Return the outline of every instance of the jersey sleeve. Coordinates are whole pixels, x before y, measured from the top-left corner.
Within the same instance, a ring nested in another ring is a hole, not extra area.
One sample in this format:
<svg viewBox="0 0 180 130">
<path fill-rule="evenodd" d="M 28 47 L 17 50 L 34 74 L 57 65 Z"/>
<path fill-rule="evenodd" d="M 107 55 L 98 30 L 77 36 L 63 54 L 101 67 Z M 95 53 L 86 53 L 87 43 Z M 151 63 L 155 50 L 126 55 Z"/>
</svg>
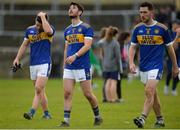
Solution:
<svg viewBox="0 0 180 130">
<path fill-rule="evenodd" d="M 131 45 L 137 45 L 138 44 L 137 37 L 137 29 L 135 28 L 132 33 L 131 41 Z"/>
<path fill-rule="evenodd" d="M 28 34 L 29 36 L 29 31 L 30 30 L 26 29 L 24 37 L 24 40 L 29 39 Z"/>
<path fill-rule="evenodd" d="M 66 31 L 65 29 L 64 34 L 64 40 L 65 44 L 67 41 L 66 34 L 67 36 Z"/>
<path fill-rule="evenodd" d="M 164 38 L 163 36 L 164 43 L 167 47 L 168 46 L 172 44 L 172 38 L 170 34 L 170 32 L 167 28 L 164 32 Z"/>
<path fill-rule="evenodd" d="M 90 27 L 89 27 L 85 30 L 84 35 L 84 37 L 90 39 L 92 39 L 94 35 L 93 29 Z"/>
</svg>

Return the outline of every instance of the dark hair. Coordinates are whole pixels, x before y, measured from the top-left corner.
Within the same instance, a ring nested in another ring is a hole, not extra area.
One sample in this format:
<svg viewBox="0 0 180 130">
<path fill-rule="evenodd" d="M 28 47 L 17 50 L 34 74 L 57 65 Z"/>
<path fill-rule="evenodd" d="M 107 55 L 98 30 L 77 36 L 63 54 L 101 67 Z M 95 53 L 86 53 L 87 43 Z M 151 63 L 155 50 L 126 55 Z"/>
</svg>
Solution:
<svg viewBox="0 0 180 130">
<path fill-rule="evenodd" d="M 148 7 L 148 10 L 152 11 L 153 9 L 154 11 L 154 7 L 152 3 L 148 2 L 144 2 L 140 4 L 139 8 L 142 7 Z"/>
<path fill-rule="evenodd" d="M 117 27 L 109 26 L 107 29 L 105 38 L 107 41 L 111 41 L 115 35 L 119 32 Z"/>
<path fill-rule="evenodd" d="M 40 16 L 36 16 L 36 21 L 37 21 L 42 24 L 42 21 Z M 47 14 L 46 13 L 45 17 L 48 22 L 49 18 Z"/>
<path fill-rule="evenodd" d="M 69 6 L 73 5 L 77 6 L 78 10 L 82 11 L 83 14 L 84 8 L 81 4 L 80 4 L 73 2 L 71 2 Z"/>
</svg>

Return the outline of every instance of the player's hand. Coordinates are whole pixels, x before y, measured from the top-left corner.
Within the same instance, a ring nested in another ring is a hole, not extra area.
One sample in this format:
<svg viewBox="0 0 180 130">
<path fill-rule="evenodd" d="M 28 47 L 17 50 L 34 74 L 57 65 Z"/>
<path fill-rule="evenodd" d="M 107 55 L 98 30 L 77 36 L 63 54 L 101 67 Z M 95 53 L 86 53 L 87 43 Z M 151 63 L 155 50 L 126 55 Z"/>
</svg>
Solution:
<svg viewBox="0 0 180 130">
<path fill-rule="evenodd" d="M 46 13 L 44 12 L 39 12 L 38 15 L 40 17 L 45 17 Z"/>
<path fill-rule="evenodd" d="M 13 66 L 10 67 L 13 72 L 15 72 L 20 69 L 21 69 L 21 64 L 20 64 L 18 59 L 16 58 L 13 63 Z"/>
<path fill-rule="evenodd" d="M 173 77 L 177 77 L 179 73 L 179 69 L 178 66 L 172 68 Z"/>
<path fill-rule="evenodd" d="M 66 64 L 71 64 L 75 61 L 76 57 L 73 55 L 68 57 L 67 58 L 65 61 Z"/>
<path fill-rule="evenodd" d="M 129 63 L 129 68 L 131 73 L 134 74 L 136 74 L 136 67 L 134 63 L 130 64 Z"/>
<path fill-rule="evenodd" d="M 13 66 L 19 65 L 20 64 L 19 59 L 16 58 L 13 62 Z"/>
</svg>

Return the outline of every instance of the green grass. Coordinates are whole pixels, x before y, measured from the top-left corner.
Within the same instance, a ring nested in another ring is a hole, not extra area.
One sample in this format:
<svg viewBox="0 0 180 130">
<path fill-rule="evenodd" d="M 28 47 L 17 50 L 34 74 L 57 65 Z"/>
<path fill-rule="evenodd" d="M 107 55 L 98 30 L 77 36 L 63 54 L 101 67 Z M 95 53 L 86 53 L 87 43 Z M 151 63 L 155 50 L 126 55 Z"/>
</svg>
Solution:
<svg viewBox="0 0 180 130">
<path fill-rule="evenodd" d="M 63 118 L 63 87 L 62 80 L 58 79 L 54 80 L 53 78 L 49 80 L 46 88 L 49 104 L 49 108 L 53 118 L 52 120 L 44 120 L 41 118 L 42 114 L 42 110 L 38 109 L 36 114 L 33 120 L 25 120 L 23 117 L 23 113 L 28 111 L 31 106 L 32 100 L 34 94 L 34 90 L 33 85 L 31 81 L 27 79 L 19 79 L 9 80 L 1 79 L 0 82 L 0 128 L 11 129 L 11 128 L 18 129 L 34 128 L 43 129 L 47 128 L 50 129 L 54 129 L 60 122 Z M 97 97 L 99 101 L 99 105 L 100 111 L 104 120 L 103 125 L 96 127 L 93 126 L 93 113 L 88 102 L 84 97 L 82 93 L 78 84 L 75 89 L 73 99 L 73 105 L 71 115 L 71 129 L 77 129 L 93 128 L 97 129 L 101 128 L 108 129 L 114 129 L 123 128 L 129 129 L 136 128 L 133 123 L 132 119 L 137 116 L 141 113 L 144 99 L 144 88 L 139 80 L 135 80 L 131 83 L 129 83 L 125 80 L 123 80 L 122 85 L 122 91 L 123 97 L 125 101 L 123 103 L 115 104 L 106 103 L 102 103 L 102 79 L 97 79 L 93 81 L 98 85 L 98 88 L 94 89 L 94 92 Z M 162 106 L 163 115 L 165 116 L 166 128 L 180 128 L 180 96 L 175 97 L 170 95 L 166 96 L 163 95 L 163 91 L 164 81 L 162 80 L 159 85 L 158 88 Z M 155 117 L 153 111 L 152 111 L 149 116 L 145 126 L 145 128 L 152 128 L 155 121 Z M 180 88 L 177 89 L 180 90 Z"/>
</svg>

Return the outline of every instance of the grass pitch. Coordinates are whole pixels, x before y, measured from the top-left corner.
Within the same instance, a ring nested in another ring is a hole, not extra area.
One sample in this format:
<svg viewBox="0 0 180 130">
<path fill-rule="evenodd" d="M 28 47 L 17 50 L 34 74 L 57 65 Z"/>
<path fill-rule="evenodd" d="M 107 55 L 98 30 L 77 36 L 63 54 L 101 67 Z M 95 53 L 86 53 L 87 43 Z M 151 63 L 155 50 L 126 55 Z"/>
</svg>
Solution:
<svg viewBox="0 0 180 130">
<path fill-rule="evenodd" d="M 34 116 L 33 120 L 25 120 L 23 117 L 23 113 L 28 111 L 31 106 L 32 101 L 34 94 L 34 90 L 32 82 L 28 79 L 16 79 L 10 80 L 4 79 L 0 79 L 0 129 L 57 129 L 56 125 L 57 126 L 63 118 L 63 87 L 62 80 L 58 79 L 50 79 L 47 84 L 46 89 L 47 94 L 49 103 L 49 109 L 52 115 L 53 119 L 49 120 L 45 120 L 41 118 L 43 114 L 41 108 L 38 109 L 35 116 Z M 93 113 L 88 102 L 84 97 L 80 89 L 79 84 L 77 84 L 74 92 L 73 101 L 73 105 L 71 115 L 71 124 L 70 128 L 73 129 L 130 129 L 137 128 L 133 123 L 133 118 L 137 116 L 141 113 L 144 100 L 144 88 L 138 79 L 130 83 L 123 79 L 122 86 L 122 93 L 124 101 L 123 103 L 102 103 L 102 86 L 103 82 L 102 79 L 97 79 L 93 81 L 96 83 L 98 87 L 94 89 L 94 92 L 97 97 L 99 101 L 99 105 L 100 111 L 104 121 L 102 125 L 97 127 L 93 127 Z M 167 96 L 164 96 L 163 93 L 164 80 L 162 80 L 158 87 L 158 92 L 160 96 L 162 107 L 163 114 L 165 118 L 166 128 L 171 129 L 180 129 L 180 97 L 179 95 L 175 97 L 171 95 Z M 155 117 L 153 111 L 152 111 L 149 116 L 146 123 L 145 128 L 152 129 L 155 121 Z M 177 88 L 180 95 L 180 84 Z"/>
</svg>

